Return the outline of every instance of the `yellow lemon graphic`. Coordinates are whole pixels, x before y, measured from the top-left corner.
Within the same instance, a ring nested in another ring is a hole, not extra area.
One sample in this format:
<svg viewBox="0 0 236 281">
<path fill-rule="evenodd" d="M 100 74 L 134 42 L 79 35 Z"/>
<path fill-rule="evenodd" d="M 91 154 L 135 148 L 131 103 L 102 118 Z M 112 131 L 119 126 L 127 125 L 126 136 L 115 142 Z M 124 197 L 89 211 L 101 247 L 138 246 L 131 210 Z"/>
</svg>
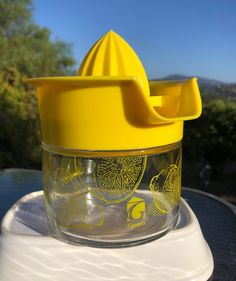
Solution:
<svg viewBox="0 0 236 281">
<path fill-rule="evenodd" d="M 98 203 L 91 199 L 87 199 L 87 198 L 83 196 L 73 197 L 69 198 L 66 202 L 63 202 L 63 205 L 56 214 L 56 220 L 61 225 L 67 228 L 82 229 L 93 227 L 99 227 L 103 225 L 104 219 L 104 213 L 102 207 Z"/>
<path fill-rule="evenodd" d="M 136 189 L 141 181 L 145 170 L 146 164 L 146 156 L 133 156 L 131 157 L 127 156 L 122 157 L 109 157 L 100 159 L 96 167 L 95 175 L 94 180 L 96 187 L 91 189 L 92 194 L 103 201 L 116 203 L 121 202 L 128 198 Z"/>
<path fill-rule="evenodd" d="M 166 214 L 173 208 L 174 204 L 179 202 L 180 198 L 180 176 L 178 168 L 175 164 L 171 164 L 167 169 L 163 169 L 160 173 L 152 178 L 149 186 L 151 191 L 152 191 L 154 204 L 160 214 Z"/>
<path fill-rule="evenodd" d="M 77 176 L 79 172 L 72 173 L 67 170 L 68 169 L 58 168 L 52 176 L 50 186 L 51 190 L 49 193 L 50 206 L 56 221 L 62 226 L 68 228 L 79 228 L 94 227 L 98 227 L 102 225 L 104 220 L 104 214 L 102 209 L 97 202 L 94 201 L 86 188 L 82 186 Z"/>
<path fill-rule="evenodd" d="M 85 166 L 81 158 L 77 157 L 74 157 L 74 165 L 76 173 L 75 175 L 78 176 L 82 176 L 85 172 Z"/>
<path fill-rule="evenodd" d="M 76 179 L 76 172 L 71 172 L 68 170 L 63 168 L 59 168 L 57 169 L 56 169 L 49 179 L 49 185 L 53 192 L 59 193 L 62 194 L 75 192 L 78 190 L 79 186 L 78 187 L 78 182 Z"/>
<path fill-rule="evenodd" d="M 59 224 L 63 226 L 67 226 L 68 221 L 74 221 L 77 216 L 80 220 L 84 215 L 85 209 L 84 192 L 85 192 L 74 174 L 68 170 L 63 168 L 59 168 L 54 171 L 51 177 L 47 189 L 46 187 L 45 193 L 48 194 L 48 200 L 50 201 L 50 205 L 54 216 L 56 220 Z M 50 188 L 49 192 L 46 190 Z"/>
<path fill-rule="evenodd" d="M 145 225 L 145 216 L 146 218 L 145 209 L 145 200 L 141 198 L 135 197 L 134 197 L 128 201 L 127 204 L 127 219 L 128 227 L 133 228 Z"/>
</svg>

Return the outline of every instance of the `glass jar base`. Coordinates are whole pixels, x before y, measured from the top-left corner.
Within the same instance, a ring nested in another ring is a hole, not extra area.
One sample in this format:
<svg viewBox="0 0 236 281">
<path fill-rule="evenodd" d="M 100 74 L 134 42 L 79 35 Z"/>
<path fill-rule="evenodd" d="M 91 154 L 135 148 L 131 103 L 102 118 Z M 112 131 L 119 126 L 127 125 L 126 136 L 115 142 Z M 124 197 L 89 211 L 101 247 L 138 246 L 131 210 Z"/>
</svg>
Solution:
<svg viewBox="0 0 236 281">
<path fill-rule="evenodd" d="M 155 233 L 134 237 L 131 238 L 127 236 L 126 238 L 120 239 L 119 238 L 114 236 L 113 239 L 109 239 L 92 237 L 93 238 L 76 235 L 73 234 L 73 233 L 58 229 L 54 229 L 54 233 L 52 235 L 56 238 L 64 242 L 75 245 L 81 245 L 94 247 L 105 248 L 118 248 L 129 247 L 139 245 L 153 241 L 162 237 L 175 228 L 176 225 L 178 221 L 179 213 L 180 212 L 178 212 L 171 222 L 171 224 L 170 225 Z"/>
</svg>

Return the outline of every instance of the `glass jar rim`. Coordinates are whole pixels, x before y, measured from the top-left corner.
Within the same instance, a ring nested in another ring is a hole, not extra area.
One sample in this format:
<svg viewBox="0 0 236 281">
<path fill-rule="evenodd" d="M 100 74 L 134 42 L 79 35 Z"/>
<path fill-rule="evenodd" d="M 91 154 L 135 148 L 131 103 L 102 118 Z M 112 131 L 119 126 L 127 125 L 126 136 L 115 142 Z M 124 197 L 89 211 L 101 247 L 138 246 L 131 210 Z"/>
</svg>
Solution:
<svg viewBox="0 0 236 281">
<path fill-rule="evenodd" d="M 75 149 L 60 147 L 48 144 L 46 144 L 42 142 L 42 149 L 52 153 L 58 154 L 66 156 L 70 156 L 85 157 L 85 158 L 90 157 L 94 158 L 105 157 L 113 157 L 132 156 L 153 155 L 165 153 L 179 148 L 181 147 L 182 141 L 162 146 L 149 148 L 140 149 L 124 150 L 85 150 Z"/>
</svg>

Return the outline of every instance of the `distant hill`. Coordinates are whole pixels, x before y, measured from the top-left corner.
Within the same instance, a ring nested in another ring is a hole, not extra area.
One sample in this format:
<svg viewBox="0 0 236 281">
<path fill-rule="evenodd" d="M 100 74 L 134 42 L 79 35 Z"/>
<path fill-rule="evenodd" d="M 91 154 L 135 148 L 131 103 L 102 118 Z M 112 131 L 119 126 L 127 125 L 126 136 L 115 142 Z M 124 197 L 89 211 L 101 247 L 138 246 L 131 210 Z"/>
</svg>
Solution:
<svg viewBox="0 0 236 281">
<path fill-rule="evenodd" d="M 212 79 L 205 78 L 201 77 L 196 77 L 198 78 L 198 82 L 199 86 L 212 87 L 212 86 L 215 87 L 227 84 L 227 83 L 220 81 Z M 187 76 L 183 75 L 173 74 L 174 75 L 169 75 L 163 78 L 165 80 L 183 80 L 190 79 L 194 76 Z"/>
<path fill-rule="evenodd" d="M 225 99 L 233 101 L 236 101 L 236 83 L 227 83 L 220 81 L 212 79 L 208 79 L 203 77 L 197 77 L 198 79 L 198 84 L 200 88 L 201 92 L 202 95 L 208 98 L 218 98 Z M 157 80 L 187 80 L 192 78 L 194 76 L 190 76 L 175 74 L 171 75 L 169 75 L 163 78 Z"/>
</svg>

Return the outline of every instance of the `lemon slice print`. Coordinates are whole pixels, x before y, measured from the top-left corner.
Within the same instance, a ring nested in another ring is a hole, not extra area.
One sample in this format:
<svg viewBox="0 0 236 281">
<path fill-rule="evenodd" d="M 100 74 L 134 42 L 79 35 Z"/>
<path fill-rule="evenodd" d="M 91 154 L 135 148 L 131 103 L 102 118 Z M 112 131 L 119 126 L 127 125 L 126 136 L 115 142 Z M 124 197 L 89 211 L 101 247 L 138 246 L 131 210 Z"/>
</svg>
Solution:
<svg viewBox="0 0 236 281">
<path fill-rule="evenodd" d="M 134 193 L 140 182 L 141 182 L 146 165 L 146 156 L 126 156 L 122 157 L 110 157 L 99 159 L 95 171 L 94 180 L 96 188 L 91 188 L 91 192 L 99 199 L 103 201 L 108 202 L 116 203 L 121 202 L 128 198 L 132 193 Z"/>
<path fill-rule="evenodd" d="M 175 164 L 171 164 L 167 169 L 163 169 L 159 174 L 155 176 L 151 179 L 149 187 L 152 192 L 153 196 L 153 200 L 154 204 L 157 209 L 157 214 L 158 212 L 161 214 L 166 214 L 173 208 L 174 204 L 179 202 L 180 196 L 180 177 L 178 168 Z"/>
<path fill-rule="evenodd" d="M 66 227 L 69 221 L 73 221 L 77 219 L 82 220 L 85 210 L 85 202 L 83 198 L 84 192 L 79 182 L 76 178 L 74 174 L 68 170 L 63 168 L 57 168 L 54 172 L 50 178 L 48 189 L 51 189 L 45 192 L 48 193 L 48 199 L 50 203 L 51 210 L 57 222 L 62 226 Z"/>
<path fill-rule="evenodd" d="M 84 196 L 75 197 L 71 196 L 70 198 L 66 199 L 65 197 L 61 198 L 63 202 L 62 206 L 58 209 L 55 217 L 57 222 L 62 226 L 66 228 L 85 229 L 91 227 L 99 227 L 103 225 L 104 219 L 104 213 L 102 207 L 98 203 L 91 199 L 88 199 Z"/>
<path fill-rule="evenodd" d="M 82 229 L 90 227 L 97 227 L 102 226 L 104 219 L 104 213 L 101 206 L 94 200 L 90 196 L 88 189 L 82 186 L 77 176 L 79 171 L 73 173 L 66 169 L 59 168 L 56 169 L 51 178 L 50 186 L 50 190 L 48 198 L 49 199 L 52 212 L 55 219 L 62 227 L 67 228 L 78 228 Z"/>
</svg>

